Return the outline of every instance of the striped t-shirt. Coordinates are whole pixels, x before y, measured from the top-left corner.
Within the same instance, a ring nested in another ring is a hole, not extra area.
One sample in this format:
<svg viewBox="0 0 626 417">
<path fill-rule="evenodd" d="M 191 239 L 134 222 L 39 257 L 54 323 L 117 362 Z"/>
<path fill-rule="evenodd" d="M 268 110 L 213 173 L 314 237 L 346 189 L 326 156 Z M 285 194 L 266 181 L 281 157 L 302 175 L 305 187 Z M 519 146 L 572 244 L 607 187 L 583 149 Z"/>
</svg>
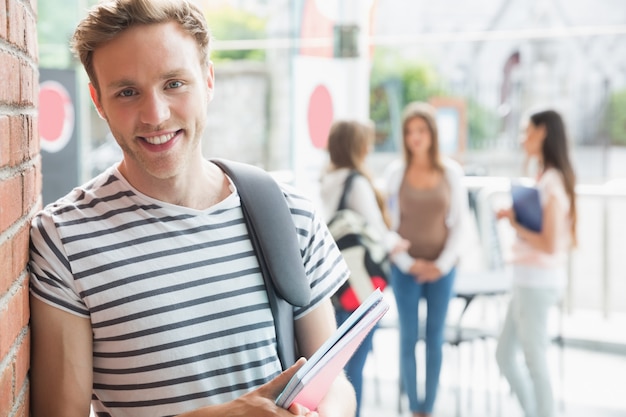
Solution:
<svg viewBox="0 0 626 417">
<path fill-rule="evenodd" d="M 137 192 L 114 167 L 47 207 L 32 220 L 30 275 L 31 293 L 42 301 L 73 314 L 90 319 L 94 335 L 93 352 L 94 381 L 92 406 L 98 416 L 173 416 L 202 406 L 227 402 L 270 380 L 280 372 L 273 321 L 262 276 L 245 227 L 238 194 L 234 192 L 227 198 L 209 209 L 200 211 L 161 202 Z M 309 307 L 294 309 L 294 317 L 301 317 L 334 292 L 349 275 L 331 236 L 309 201 L 287 186 L 281 185 L 295 224 L 301 252 L 313 295 Z"/>
</svg>

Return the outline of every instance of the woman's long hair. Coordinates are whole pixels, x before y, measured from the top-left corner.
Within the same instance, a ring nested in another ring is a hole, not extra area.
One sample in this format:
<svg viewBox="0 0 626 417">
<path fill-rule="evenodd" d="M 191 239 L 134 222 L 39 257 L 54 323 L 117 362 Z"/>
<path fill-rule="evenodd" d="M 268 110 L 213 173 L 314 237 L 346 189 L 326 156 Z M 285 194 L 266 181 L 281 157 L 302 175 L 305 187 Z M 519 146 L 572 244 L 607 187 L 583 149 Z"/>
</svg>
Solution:
<svg viewBox="0 0 626 417">
<path fill-rule="evenodd" d="M 570 212 L 572 241 L 575 247 L 576 241 L 576 229 L 577 217 L 575 188 L 576 180 L 574 171 L 569 156 L 568 143 L 565 126 L 559 113 L 552 110 L 547 110 L 533 114 L 530 118 L 531 123 L 537 127 L 544 126 L 546 131 L 546 136 L 543 142 L 542 147 L 543 170 L 550 168 L 557 169 L 562 175 L 566 192 L 570 200 Z"/>
<path fill-rule="evenodd" d="M 374 185 L 371 177 L 364 166 L 364 160 L 374 142 L 374 137 L 375 133 L 373 125 L 355 120 L 338 120 L 333 123 L 330 129 L 327 146 L 330 160 L 333 169 L 344 168 L 352 169 L 356 171 L 368 180 L 374 192 L 378 206 L 388 227 L 390 226 L 390 221 L 382 195 Z"/>
</svg>

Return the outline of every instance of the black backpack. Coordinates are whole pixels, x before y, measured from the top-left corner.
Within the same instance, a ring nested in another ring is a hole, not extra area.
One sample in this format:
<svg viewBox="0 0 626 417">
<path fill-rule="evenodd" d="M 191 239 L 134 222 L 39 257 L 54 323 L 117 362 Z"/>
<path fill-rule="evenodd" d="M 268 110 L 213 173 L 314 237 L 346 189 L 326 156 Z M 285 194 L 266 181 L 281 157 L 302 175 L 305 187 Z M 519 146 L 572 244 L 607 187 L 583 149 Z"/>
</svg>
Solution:
<svg viewBox="0 0 626 417">
<path fill-rule="evenodd" d="M 388 283 L 390 274 L 390 260 L 379 232 L 371 226 L 361 214 L 347 207 L 347 201 L 354 179 L 361 174 L 354 170 L 347 176 L 337 209 L 332 217 L 328 222 L 328 227 L 351 272 L 350 276 L 332 297 L 334 306 L 349 312 L 354 311 L 376 288 L 385 289 Z"/>
<path fill-rule="evenodd" d="M 311 292 L 304 268 L 294 225 L 289 208 L 286 203 L 282 190 L 269 173 L 252 165 L 221 159 L 210 160 L 221 168 L 234 182 L 238 190 L 245 222 L 263 275 L 276 330 L 278 354 L 283 370 L 295 363 L 296 353 L 293 312 L 293 306 L 304 307 L 310 302 Z"/>
</svg>

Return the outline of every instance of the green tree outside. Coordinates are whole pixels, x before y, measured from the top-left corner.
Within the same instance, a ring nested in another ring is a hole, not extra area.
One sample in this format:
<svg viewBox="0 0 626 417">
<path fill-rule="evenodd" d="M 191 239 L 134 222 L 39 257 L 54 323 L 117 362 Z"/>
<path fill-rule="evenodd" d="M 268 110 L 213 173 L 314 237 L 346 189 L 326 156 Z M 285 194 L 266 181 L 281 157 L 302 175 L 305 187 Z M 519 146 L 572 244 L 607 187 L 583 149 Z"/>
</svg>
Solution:
<svg viewBox="0 0 626 417">
<path fill-rule="evenodd" d="M 609 103 L 608 112 L 607 110 L 605 125 L 608 126 L 608 132 L 612 143 L 623 146 L 626 145 L 626 90 L 622 90 L 616 92 L 611 95 Z"/>
<path fill-rule="evenodd" d="M 444 82 L 437 74 L 431 64 L 414 60 L 408 60 L 389 50 L 380 48 L 375 51 L 370 79 L 370 118 L 376 123 L 376 149 L 380 151 L 398 151 L 401 138 L 401 112 L 405 105 L 413 101 L 427 101 L 433 97 L 444 97 L 450 95 L 443 86 Z M 496 114 L 470 97 L 465 97 L 468 114 L 468 148 L 484 148 L 488 139 L 492 139 L 496 136 L 499 122 Z"/>
<path fill-rule="evenodd" d="M 225 6 L 215 9 L 205 10 L 205 16 L 211 29 L 213 38 L 218 41 L 223 40 L 242 40 L 263 39 L 267 37 L 266 28 L 266 20 L 247 12 L 230 7 Z M 256 50 L 214 50 L 211 55 L 213 62 L 237 60 L 244 60 L 265 61 L 265 50 Z"/>
</svg>

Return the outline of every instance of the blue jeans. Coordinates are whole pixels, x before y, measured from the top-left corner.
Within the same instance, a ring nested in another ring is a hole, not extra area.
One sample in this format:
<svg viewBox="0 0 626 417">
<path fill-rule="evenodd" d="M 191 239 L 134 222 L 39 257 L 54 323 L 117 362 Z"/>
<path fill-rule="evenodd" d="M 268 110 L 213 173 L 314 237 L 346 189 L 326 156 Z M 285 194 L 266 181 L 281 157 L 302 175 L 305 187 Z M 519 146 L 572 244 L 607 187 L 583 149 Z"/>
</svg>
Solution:
<svg viewBox="0 0 626 417">
<path fill-rule="evenodd" d="M 391 282 L 397 306 L 400 330 L 400 375 L 403 387 L 408 396 L 410 412 L 431 414 L 433 409 L 439 384 L 439 379 L 442 361 L 442 348 L 444 340 L 445 322 L 456 272 L 456 267 L 436 281 L 427 283 L 418 283 L 413 275 L 403 273 L 396 266 L 392 266 Z M 426 353 L 426 371 L 425 394 L 422 401 L 418 400 L 417 389 L 417 379 L 416 346 L 419 339 L 419 315 L 418 307 L 421 296 L 425 298 L 427 306 L 427 311 L 425 335 Z"/>
<path fill-rule="evenodd" d="M 348 378 L 352 384 L 356 393 L 357 407 L 355 417 L 360 417 L 363 379 L 363 370 L 367 357 L 373 346 L 373 336 L 377 326 L 366 336 L 366 337 L 346 365 L 344 369 Z M 339 325 L 347 319 L 351 313 L 337 307 L 335 311 L 337 323 Z"/>
</svg>

